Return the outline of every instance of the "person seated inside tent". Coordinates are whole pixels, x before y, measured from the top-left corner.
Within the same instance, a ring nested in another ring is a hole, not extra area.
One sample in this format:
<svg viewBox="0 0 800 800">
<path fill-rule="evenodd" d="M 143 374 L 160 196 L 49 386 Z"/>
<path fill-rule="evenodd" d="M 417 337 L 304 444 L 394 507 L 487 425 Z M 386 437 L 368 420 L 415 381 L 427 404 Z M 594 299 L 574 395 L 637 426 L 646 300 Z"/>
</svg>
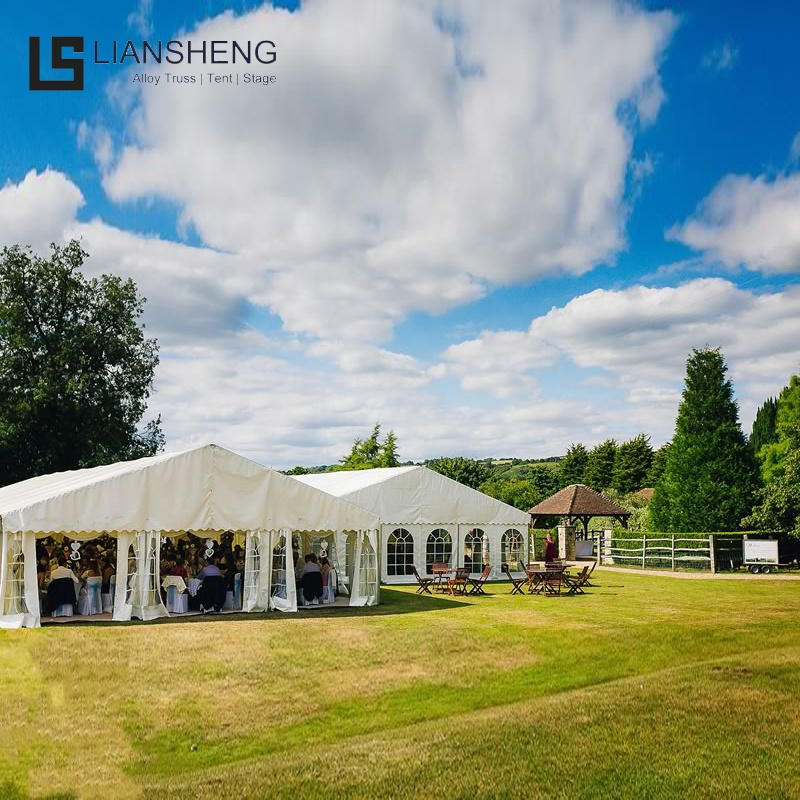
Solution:
<svg viewBox="0 0 800 800">
<path fill-rule="evenodd" d="M 69 605 L 73 607 L 77 604 L 77 595 L 80 584 L 78 578 L 67 565 L 67 559 L 62 552 L 57 555 L 57 567 L 51 571 L 48 587 L 48 609 L 52 612 L 56 611 L 59 607 Z"/>
<path fill-rule="evenodd" d="M 318 605 L 323 596 L 323 584 L 321 568 L 318 562 L 316 554 L 310 553 L 304 557 L 304 565 L 300 577 L 300 583 L 304 600 L 306 604 L 313 605 Z"/>
<path fill-rule="evenodd" d="M 185 582 L 188 581 L 189 575 L 185 564 L 185 560 L 183 556 L 179 555 L 176 558 L 175 564 L 170 568 L 168 574 L 171 576 L 175 576 L 183 578 Z"/>
<path fill-rule="evenodd" d="M 200 572 L 198 576 L 202 582 L 198 593 L 201 610 L 208 612 L 219 612 L 224 604 L 226 591 L 223 574 L 215 562 L 215 558 L 212 554 L 207 560 L 206 564 Z"/>
</svg>

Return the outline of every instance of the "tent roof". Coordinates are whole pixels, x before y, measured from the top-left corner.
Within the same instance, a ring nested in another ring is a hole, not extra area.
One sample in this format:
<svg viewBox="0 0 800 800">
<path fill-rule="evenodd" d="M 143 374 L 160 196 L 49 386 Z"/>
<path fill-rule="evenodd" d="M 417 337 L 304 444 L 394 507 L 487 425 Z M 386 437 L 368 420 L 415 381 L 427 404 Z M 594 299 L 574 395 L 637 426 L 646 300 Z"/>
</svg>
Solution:
<svg viewBox="0 0 800 800">
<path fill-rule="evenodd" d="M 573 484 L 561 490 L 530 509 L 528 513 L 534 516 L 600 516 L 629 517 L 630 513 L 624 508 L 614 503 L 603 495 L 582 484 Z"/>
<path fill-rule="evenodd" d="M 375 514 L 309 486 L 304 486 L 284 475 L 216 445 L 209 444 L 182 451 L 126 462 L 41 476 L 0 488 L 0 514 L 4 531 L 16 532 L 88 534 L 153 530 L 165 532 L 273 529 L 310 530 L 352 530 L 377 528 L 380 522 Z"/>
<path fill-rule="evenodd" d="M 487 524 L 527 525 L 529 521 L 527 513 L 422 466 L 404 467 L 332 472 L 294 476 L 298 481 L 351 501 L 378 514 L 384 524 Z"/>
</svg>

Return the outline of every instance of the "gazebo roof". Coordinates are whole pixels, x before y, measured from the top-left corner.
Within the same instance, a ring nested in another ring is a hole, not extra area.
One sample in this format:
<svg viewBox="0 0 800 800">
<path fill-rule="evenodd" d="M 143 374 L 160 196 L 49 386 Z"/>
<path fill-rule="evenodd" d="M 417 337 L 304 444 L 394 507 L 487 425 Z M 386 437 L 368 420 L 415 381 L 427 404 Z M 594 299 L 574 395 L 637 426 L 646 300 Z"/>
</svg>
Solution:
<svg viewBox="0 0 800 800">
<path fill-rule="evenodd" d="M 575 484 L 566 487 L 538 504 L 528 511 L 533 516 L 557 516 L 578 517 L 601 516 L 622 517 L 626 518 L 630 516 L 630 512 L 610 500 L 603 495 L 582 484 Z"/>
</svg>

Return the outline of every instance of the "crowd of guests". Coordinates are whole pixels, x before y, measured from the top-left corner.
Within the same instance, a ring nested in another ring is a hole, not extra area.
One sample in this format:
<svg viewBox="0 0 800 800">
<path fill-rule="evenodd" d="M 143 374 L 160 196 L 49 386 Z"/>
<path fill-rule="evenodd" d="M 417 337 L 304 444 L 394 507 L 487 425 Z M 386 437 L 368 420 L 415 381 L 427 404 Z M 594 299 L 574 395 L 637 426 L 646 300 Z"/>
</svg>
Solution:
<svg viewBox="0 0 800 800">
<path fill-rule="evenodd" d="M 99 584 L 105 610 L 111 610 L 117 562 L 116 539 L 104 534 L 88 542 L 74 542 L 66 536 L 58 540 L 48 538 L 37 541 L 37 575 L 42 611 L 48 613 L 65 604 L 78 606 L 80 598 L 86 596 L 90 584 Z M 160 551 L 160 584 L 169 576 L 182 578 L 188 588 L 192 579 L 199 579 L 202 583 L 189 600 L 189 608 L 220 611 L 227 592 L 233 593 L 240 607 L 245 561 L 244 547 L 234 543 L 234 533 L 227 532 L 208 550 L 205 540 L 190 533 L 179 537 L 163 539 Z M 302 557 L 298 542 L 294 540 L 293 553 L 298 602 L 312 605 L 334 601 L 337 591 L 337 575 L 326 554 L 309 553 Z M 285 574 L 277 559 L 273 566 L 273 592 L 280 591 L 282 581 L 285 597 Z M 136 569 L 131 551 L 129 555 L 129 576 Z M 54 581 L 59 581 L 54 592 L 52 586 Z"/>
<path fill-rule="evenodd" d="M 76 547 L 77 543 L 64 536 L 60 542 L 50 538 L 38 540 L 36 549 L 37 561 L 37 579 L 40 596 L 40 607 L 47 613 L 54 611 L 56 607 L 69 603 L 77 606 L 79 599 L 87 594 L 90 580 L 100 578 L 100 595 L 109 597 L 111 589 L 112 579 L 116 571 L 116 540 L 106 535 Z M 71 579 L 74 599 L 70 599 L 69 582 L 57 583 L 58 592 L 51 591 L 51 584 L 62 577 Z"/>
<path fill-rule="evenodd" d="M 307 605 L 318 605 L 322 602 L 333 602 L 336 594 L 336 574 L 327 556 L 318 556 L 314 553 L 310 553 L 301 558 L 299 549 L 294 549 L 293 553 L 295 560 L 295 575 L 298 591 L 298 601 L 303 602 Z"/>
<path fill-rule="evenodd" d="M 234 543 L 234 533 L 225 532 L 218 543 L 213 543 L 213 553 L 209 554 L 204 540 L 191 534 L 174 540 L 170 538 L 162 545 L 160 559 L 161 578 L 169 577 L 180 577 L 188 584 L 191 579 L 199 579 L 203 582 L 198 593 L 193 593 L 189 600 L 189 610 L 200 609 L 220 612 L 227 592 L 233 593 L 235 605 L 241 607 L 241 597 L 236 585 L 237 575 L 242 585 L 245 565 L 245 554 L 242 546 Z"/>
</svg>

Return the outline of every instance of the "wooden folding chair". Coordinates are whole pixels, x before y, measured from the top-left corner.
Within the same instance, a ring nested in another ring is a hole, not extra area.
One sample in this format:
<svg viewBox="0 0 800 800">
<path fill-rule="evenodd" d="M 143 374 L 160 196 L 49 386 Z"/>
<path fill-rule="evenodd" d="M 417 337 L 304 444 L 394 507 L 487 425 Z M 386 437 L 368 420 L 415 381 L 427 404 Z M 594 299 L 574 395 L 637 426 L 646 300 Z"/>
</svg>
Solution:
<svg viewBox="0 0 800 800">
<path fill-rule="evenodd" d="M 416 591 L 417 594 L 424 593 L 432 594 L 430 587 L 434 584 L 434 578 L 423 577 L 417 570 L 416 566 L 412 565 L 412 571 L 419 585 Z"/>
<path fill-rule="evenodd" d="M 459 594 L 466 594 L 467 582 L 469 578 L 469 568 L 463 567 L 456 568 L 454 577 L 448 577 L 447 582 L 448 593 L 452 595 Z"/>
<path fill-rule="evenodd" d="M 563 575 L 563 579 L 568 588 L 567 594 L 586 594 L 583 588 L 586 584 L 590 570 L 590 568 L 587 564 L 576 576 Z"/>
<path fill-rule="evenodd" d="M 590 580 L 597 565 L 597 561 L 592 561 L 590 566 L 585 580 L 583 585 L 590 587 L 595 587 L 595 584 L 591 583 Z"/>
<path fill-rule="evenodd" d="M 486 593 L 483 588 L 491 574 L 492 569 L 490 565 L 486 564 L 483 568 L 482 572 L 478 578 L 468 578 L 469 583 L 470 585 L 467 593 L 471 595 L 485 595 Z"/>
<path fill-rule="evenodd" d="M 502 566 L 502 570 L 506 575 L 512 585 L 511 595 L 518 593 L 523 595 L 523 589 L 522 587 L 526 585 L 528 580 L 527 576 L 527 572 L 523 578 L 517 578 L 512 575 L 508 562 L 503 562 Z"/>
</svg>

